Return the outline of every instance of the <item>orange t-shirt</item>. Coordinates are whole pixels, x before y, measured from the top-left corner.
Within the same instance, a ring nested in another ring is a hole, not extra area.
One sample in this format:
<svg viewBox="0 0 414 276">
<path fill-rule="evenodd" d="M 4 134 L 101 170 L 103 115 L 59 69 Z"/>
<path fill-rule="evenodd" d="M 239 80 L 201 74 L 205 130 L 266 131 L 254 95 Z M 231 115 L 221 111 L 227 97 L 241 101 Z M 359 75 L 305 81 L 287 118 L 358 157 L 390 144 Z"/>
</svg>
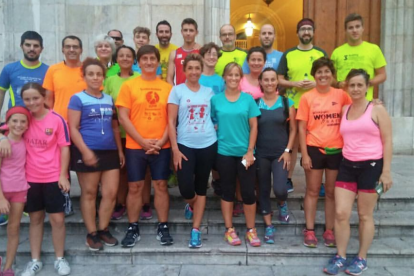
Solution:
<svg viewBox="0 0 414 276">
<path fill-rule="evenodd" d="M 60 115 L 67 121 L 67 117 L 68 107 L 70 99 L 73 95 L 86 89 L 86 84 L 84 81 L 81 71 L 81 67 L 74 68 L 66 66 L 64 62 L 60 62 L 60 63 L 50 66 L 45 76 L 43 83 L 43 87 L 48 90 L 52 91 L 54 95 L 54 103 L 53 110 Z"/>
<path fill-rule="evenodd" d="M 339 149 L 343 147 L 343 140 L 339 130 L 341 118 L 342 108 L 343 106 L 351 103 L 351 99 L 347 93 L 341 89 L 331 88 L 328 93 L 320 93 L 314 88 L 301 96 L 296 119 L 298 120 L 307 121 L 307 134 L 306 141 L 307 145 L 323 148 Z"/>
<path fill-rule="evenodd" d="M 150 81 L 143 80 L 141 76 L 127 81 L 122 84 L 116 103 L 116 107 L 124 107 L 130 109 L 130 113 L 129 118 L 137 131 L 144 139 L 161 139 L 164 133 L 168 123 L 167 107 L 168 99 L 172 86 L 166 82 L 158 78 L 154 80 Z M 142 149 L 142 147 L 131 137 L 127 133 L 126 140 L 126 148 L 131 149 Z M 169 141 L 161 148 L 169 148 L 170 144 Z"/>
</svg>

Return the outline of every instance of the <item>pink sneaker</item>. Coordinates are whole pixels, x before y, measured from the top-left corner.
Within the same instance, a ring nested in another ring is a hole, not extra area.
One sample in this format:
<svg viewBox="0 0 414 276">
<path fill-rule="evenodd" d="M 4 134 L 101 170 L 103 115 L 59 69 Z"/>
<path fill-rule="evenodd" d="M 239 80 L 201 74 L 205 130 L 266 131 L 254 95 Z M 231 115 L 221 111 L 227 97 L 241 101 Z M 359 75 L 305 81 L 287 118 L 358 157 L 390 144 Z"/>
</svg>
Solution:
<svg viewBox="0 0 414 276">
<path fill-rule="evenodd" d="M 241 241 L 237 235 L 237 234 L 234 228 L 229 228 L 225 233 L 224 240 L 228 243 L 233 246 L 237 246 L 241 244 Z"/>
<path fill-rule="evenodd" d="M 140 219 L 143 220 L 148 220 L 152 219 L 153 215 L 152 217 L 152 210 L 149 204 L 144 204 L 144 205 L 141 212 Z"/>
<path fill-rule="evenodd" d="M 116 205 L 112 214 L 111 219 L 112 220 L 118 220 L 120 219 L 125 215 L 126 211 L 126 207 L 123 205 Z"/>
<path fill-rule="evenodd" d="M 305 229 L 304 231 L 303 229 L 304 239 L 304 243 L 303 243 L 306 247 L 315 248 L 317 247 L 318 240 L 317 239 L 314 231 L 309 231 Z"/>
<path fill-rule="evenodd" d="M 12 269 L 8 269 L 2 272 L 0 272 L 0 275 L 5 276 L 15 276 L 15 274 L 13 270 Z"/>
<path fill-rule="evenodd" d="M 250 244 L 250 245 L 254 247 L 258 247 L 261 246 L 261 242 L 257 235 L 257 233 L 256 228 L 253 228 L 246 232 L 246 237 L 245 235 L 246 242 Z"/>
<path fill-rule="evenodd" d="M 323 233 L 324 244 L 325 246 L 330 247 L 336 247 L 335 237 L 333 231 L 331 230 L 326 230 L 324 234 Z"/>
</svg>

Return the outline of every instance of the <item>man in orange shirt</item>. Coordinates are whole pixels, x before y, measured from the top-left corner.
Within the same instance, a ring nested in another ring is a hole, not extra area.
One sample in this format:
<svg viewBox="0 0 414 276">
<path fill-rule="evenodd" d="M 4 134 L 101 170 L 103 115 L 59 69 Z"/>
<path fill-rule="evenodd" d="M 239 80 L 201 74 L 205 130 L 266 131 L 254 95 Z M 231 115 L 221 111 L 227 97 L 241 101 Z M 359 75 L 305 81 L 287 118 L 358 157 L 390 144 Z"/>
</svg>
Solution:
<svg viewBox="0 0 414 276">
<path fill-rule="evenodd" d="M 67 120 L 67 108 L 71 97 L 76 93 L 86 89 L 86 84 L 83 79 L 81 71 L 81 67 L 82 63 L 80 59 L 82 52 L 82 42 L 78 37 L 70 35 L 65 37 L 62 41 L 62 51 L 65 57 L 65 60 L 49 67 L 42 86 L 47 90 L 46 95 L 46 101 L 49 107 L 53 109 L 57 113 Z"/>
<path fill-rule="evenodd" d="M 121 88 L 116 103 L 119 110 L 119 119 L 127 134 L 126 141 L 126 159 L 129 187 L 126 205 L 127 205 L 129 225 L 125 236 L 121 243 L 123 247 L 133 247 L 140 238 L 138 224 L 139 216 L 142 206 L 142 196 L 147 165 L 150 169 L 154 188 L 154 203 L 159 222 L 157 233 L 157 238 L 162 245 L 171 245 L 173 240 L 169 233 L 168 223 L 169 197 L 167 186 L 167 180 L 170 174 L 169 166 L 171 155 L 168 137 L 168 129 L 167 102 L 172 86 L 157 77 L 156 71 L 160 61 L 160 53 L 153 45 L 144 45 L 138 50 L 137 59 L 143 75 L 125 82 Z"/>
</svg>

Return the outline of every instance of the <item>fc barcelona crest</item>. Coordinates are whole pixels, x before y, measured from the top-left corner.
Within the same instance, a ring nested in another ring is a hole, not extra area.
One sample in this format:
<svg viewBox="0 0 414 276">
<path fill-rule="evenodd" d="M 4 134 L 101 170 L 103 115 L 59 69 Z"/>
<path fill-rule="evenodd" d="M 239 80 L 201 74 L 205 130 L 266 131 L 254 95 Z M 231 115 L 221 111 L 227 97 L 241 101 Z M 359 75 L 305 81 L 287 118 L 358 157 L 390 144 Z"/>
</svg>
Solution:
<svg viewBox="0 0 414 276">
<path fill-rule="evenodd" d="M 51 135 L 53 134 L 53 128 L 46 128 L 45 130 L 45 134 L 50 136 Z"/>
</svg>

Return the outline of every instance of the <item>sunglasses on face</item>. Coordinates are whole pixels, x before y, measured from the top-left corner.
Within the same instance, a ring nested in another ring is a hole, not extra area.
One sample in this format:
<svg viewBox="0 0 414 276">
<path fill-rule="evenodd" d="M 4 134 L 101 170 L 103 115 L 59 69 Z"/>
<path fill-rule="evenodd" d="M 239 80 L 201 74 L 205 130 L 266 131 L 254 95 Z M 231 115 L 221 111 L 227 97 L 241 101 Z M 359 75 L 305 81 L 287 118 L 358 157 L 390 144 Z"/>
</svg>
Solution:
<svg viewBox="0 0 414 276">
<path fill-rule="evenodd" d="M 122 37 L 112 37 L 114 36 L 110 37 L 116 41 L 121 41 L 122 39 Z"/>
</svg>

